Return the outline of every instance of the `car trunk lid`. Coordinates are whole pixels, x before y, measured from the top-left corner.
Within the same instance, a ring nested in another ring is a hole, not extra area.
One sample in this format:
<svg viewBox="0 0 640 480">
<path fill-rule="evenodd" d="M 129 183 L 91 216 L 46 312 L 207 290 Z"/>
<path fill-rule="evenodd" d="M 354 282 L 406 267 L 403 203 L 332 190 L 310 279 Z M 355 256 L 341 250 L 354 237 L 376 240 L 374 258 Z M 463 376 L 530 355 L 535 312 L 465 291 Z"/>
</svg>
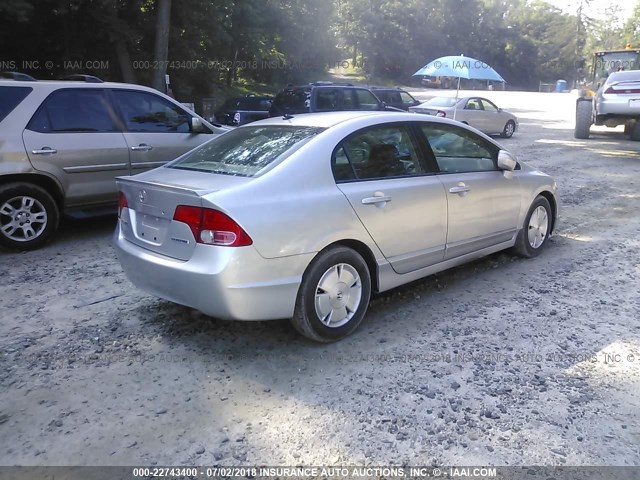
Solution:
<svg viewBox="0 0 640 480">
<path fill-rule="evenodd" d="M 197 242 L 189 226 L 185 223 L 173 220 L 176 208 L 180 205 L 203 207 L 203 196 L 247 182 L 250 178 L 181 170 L 169 168 L 161 168 L 132 177 L 118 177 L 117 182 L 118 188 L 126 199 L 126 208 L 122 208 L 120 215 L 121 232 L 126 240 L 150 251 L 180 260 L 188 260 L 192 255 Z"/>
</svg>

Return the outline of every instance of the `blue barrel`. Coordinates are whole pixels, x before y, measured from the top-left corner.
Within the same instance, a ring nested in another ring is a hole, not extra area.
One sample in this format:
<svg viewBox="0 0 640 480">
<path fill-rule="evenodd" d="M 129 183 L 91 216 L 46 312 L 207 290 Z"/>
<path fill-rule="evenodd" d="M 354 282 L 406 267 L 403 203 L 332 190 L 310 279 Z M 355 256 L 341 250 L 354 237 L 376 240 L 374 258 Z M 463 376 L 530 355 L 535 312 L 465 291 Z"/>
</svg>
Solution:
<svg viewBox="0 0 640 480">
<path fill-rule="evenodd" d="M 557 80 L 555 88 L 555 92 L 560 93 L 561 93 L 567 90 L 567 82 L 568 81 L 560 79 L 562 80 Z"/>
</svg>

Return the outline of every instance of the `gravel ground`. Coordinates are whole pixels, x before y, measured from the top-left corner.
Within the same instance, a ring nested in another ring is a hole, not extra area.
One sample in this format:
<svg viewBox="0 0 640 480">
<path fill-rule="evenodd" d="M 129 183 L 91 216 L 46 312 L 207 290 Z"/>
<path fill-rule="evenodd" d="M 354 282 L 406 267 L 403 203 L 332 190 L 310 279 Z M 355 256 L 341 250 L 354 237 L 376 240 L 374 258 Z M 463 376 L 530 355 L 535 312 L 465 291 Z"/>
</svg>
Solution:
<svg viewBox="0 0 640 480">
<path fill-rule="evenodd" d="M 138 292 L 124 277 L 110 242 L 115 218 L 65 223 L 56 241 L 40 251 L 0 256 L 0 465 L 264 464 L 382 465 L 386 464 L 493 465 L 640 465 L 640 217 L 640 143 L 628 141 L 619 130 L 599 133 L 586 142 L 572 139 L 572 95 L 487 92 L 499 105 L 513 110 L 521 119 L 520 132 L 503 144 L 522 159 L 555 176 L 561 190 L 561 221 L 543 256 L 525 261 L 505 252 L 383 294 L 374 300 L 366 320 L 354 336 L 332 345 L 315 345 L 297 336 L 286 322 L 242 323 L 223 322 Z"/>
</svg>

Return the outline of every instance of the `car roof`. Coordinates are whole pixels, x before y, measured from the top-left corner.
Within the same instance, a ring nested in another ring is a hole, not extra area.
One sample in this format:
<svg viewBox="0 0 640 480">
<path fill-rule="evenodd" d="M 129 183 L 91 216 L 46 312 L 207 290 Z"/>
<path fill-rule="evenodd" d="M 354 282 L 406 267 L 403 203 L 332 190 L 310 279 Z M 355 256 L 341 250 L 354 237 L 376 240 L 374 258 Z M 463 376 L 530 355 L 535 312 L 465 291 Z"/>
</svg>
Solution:
<svg viewBox="0 0 640 480">
<path fill-rule="evenodd" d="M 611 73 L 607 79 L 607 83 L 610 83 L 614 81 L 623 81 L 636 80 L 640 80 L 640 70 L 629 70 L 616 72 Z"/>
<path fill-rule="evenodd" d="M 101 82 L 101 83 L 70 80 L 43 80 L 29 81 L 10 79 L 0 78 L 0 84 L 12 86 L 28 86 L 34 88 L 47 88 L 53 90 L 59 88 L 122 88 L 158 92 L 156 90 L 146 86 L 140 85 L 117 82 Z"/>
<path fill-rule="evenodd" d="M 359 120 L 366 118 L 376 118 L 380 123 L 395 122 L 424 121 L 439 123 L 449 123 L 460 124 L 451 120 L 433 116 L 425 116 L 424 114 L 400 112 L 370 111 L 340 111 L 338 112 L 330 112 L 298 114 L 287 117 L 279 116 L 257 121 L 237 128 L 245 128 L 254 126 L 275 125 L 300 126 L 325 128 L 329 128 L 342 123 Z"/>
<path fill-rule="evenodd" d="M 377 91 L 387 91 L 400 92 L 404 92 L 409 93 L 406 90 L 400 87 L 381 87 L 373 86 L 368 88 L 372 89 L 370 90 Z"/>
<path fill-rule="evenodd" d="M 334 84 L 329 83 L 325 84 L 312 84 L 288 86 L 279 91 L 281 92 L 300 90 L 308 90 L 313 89 L 332 88 L 355 89 L 353 88 L 362 89 L 369 89 L 369 87 L 360 85 L 346 84 L 342 84 L 336 83 Z"/>
</svg>

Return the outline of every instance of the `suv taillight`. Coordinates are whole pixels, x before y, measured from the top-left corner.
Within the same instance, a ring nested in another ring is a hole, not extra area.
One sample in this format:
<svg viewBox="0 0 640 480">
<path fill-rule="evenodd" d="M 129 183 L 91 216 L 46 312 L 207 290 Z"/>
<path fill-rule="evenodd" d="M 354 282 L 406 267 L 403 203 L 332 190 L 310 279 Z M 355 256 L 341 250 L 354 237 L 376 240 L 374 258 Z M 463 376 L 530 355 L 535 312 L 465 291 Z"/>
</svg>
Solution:
<svg viewBox="0 0 640 480">
<path fill-rule="evenodd" d="M 125 195 L 122 191 L 119 191 L 118 212 L 118 218 L 120 218 L 122 210 L 122 209 L 127 208 L 128 208 L 128 204 L 127 199 Z"/>
<path fill-rule="evenodd" d="M 176 209 L 174 215 L 173 220 L 187 224 L 190 228 L 197 243 L 213 245 L 234 247 L 247 246 L 252 244 L 252 240 L 246 232 L 232 219 L 227 215 L 219 211 L 211 209 L 193 206 L 179 205 Z"/>
</svg>

